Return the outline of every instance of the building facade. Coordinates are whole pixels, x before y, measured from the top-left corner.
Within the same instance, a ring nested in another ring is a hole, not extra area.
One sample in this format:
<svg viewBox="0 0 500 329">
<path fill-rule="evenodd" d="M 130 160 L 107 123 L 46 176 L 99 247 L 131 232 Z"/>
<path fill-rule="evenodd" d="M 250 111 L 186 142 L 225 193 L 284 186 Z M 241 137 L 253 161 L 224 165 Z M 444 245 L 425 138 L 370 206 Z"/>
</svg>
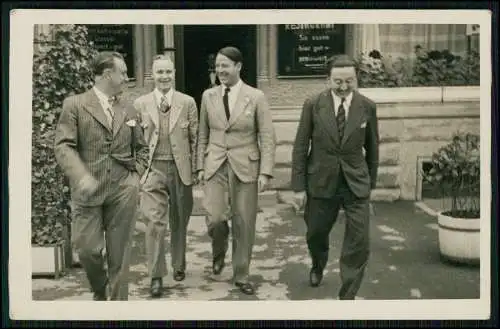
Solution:
<svg viewBox="0 0 500 329">
<path fill-rule="evenodd" d="M 354 57 L 363 52 L 378 50 L 385 57 L 396 59 L 400 57 L 414 57 L 417 45 L 429 50 L 447 50 L 458 55 L 465 55 L 470 48 L 478 48 L 478 35 L 469 36 L 467 25 L 434 24 L 284 24 L 277 25 L 88 25 L 90 38 L 96 45 L 98 49 L 117 50 L 125 55 L 130 77 L 138 87 L 152 87 L 151 75 L 152 59 L 154 55 L 162 53 L 172 56 L 176 67 L 175 88 L 194 97 L 199 104 L 203 91 L 211 85 L 210 72 L 213 68 L 213 62 L 209 59 L 221 48 L 228 45 L 236 46 L 242 51 L 244 58 L 242 77 L 247 83 L 263 90 L 267 95 L 272 111 L 278 137 L 277 162 L 275 188 L 285 190 L 289 188 L 291 151 L 301 107 L 308 96 L 325 88 L 326 77 L 323 67 L 326 58 L 337 53 L 346 53 Z M 378 111 L 382 141 L 381 150 L 381 166 L 378 193 L 380 200 L 415 199 L 420 198 L 418 173 L 422 158 L 428 156 L 451 137 L 451 133 L 459 127 L 475 132 L 479 132 L 479 88 L 468 88 L 466 92 L 442 87 L 431 87 L 422 92 L 408 93 L 393 91 L 366 91 L 379 105 Z M 35 27 L 35 36 L 40 33 L 50 34 L 50 25 L 40 25 Z"/>
</svg>

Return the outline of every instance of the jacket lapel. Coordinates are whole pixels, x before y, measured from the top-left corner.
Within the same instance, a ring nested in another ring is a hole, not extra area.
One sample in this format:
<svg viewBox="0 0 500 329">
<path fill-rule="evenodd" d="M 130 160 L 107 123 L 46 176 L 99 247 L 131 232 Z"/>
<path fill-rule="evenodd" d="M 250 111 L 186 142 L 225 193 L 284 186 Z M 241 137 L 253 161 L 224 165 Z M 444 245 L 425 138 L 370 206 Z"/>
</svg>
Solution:
<svg viewBox="0 0 500 329">
<path fill-rule="evenodd" d="M 360 105 L 360 100 L 359 95 L 355 92 L 353 92 L 353 95 L 349 109 L 348 114 L 346 125 L 343 138 L 342 143 L 345 143 L 349 136 L 356 128 L 356 127 L 360 126 L 363 116 L 363 109 Z"/>
<path fill-rule="evenodd" d="M 224 127 L 228 125 L 228 121 L 225 115 L 224 108 L 222 100 L 222 93 L 221 88 L 222 87 L 218 86 L 211 91 L 210 96 L 213 105 L 213 109 L 215 112 L 215 116 L 219 117 L 219 118 L 223 123 Z"/>
<path fill-rule="evenodd" d="M 337 124 L 336 123 L 336 119 L 333 101 L 333 97 L 331 93 L 329 88 L 328 90 L 324 91 L 321 96 L 319 102 L 319 116 L 321 117 L 321 121 L 324 123 L 326 130 L 329 134 L 332 139 L 336 144 L 340 143 Z"/>
<path fill-rule="evenodd" d="M 113 136 L 116 136 L 121 127 L 124 123 L 127 114 L 122 104 L 119 103 L 114 106 L 113 107 L 114 112 L 113 129 Z"/>
<path fill-rule="evenodd" d="M 152 122 L 155 126 L 155 128 L 159 128 L 159 117 L 158 110 L 159 104 L 158 104 L 153 92 L 152 92 L 148 94 L 148 99 L 146 99 L 146 110 L 147 110 Z"/>
<path fill-rule="evenodd" d="M 233 125 L 237 120 L 239 116 L 243 113 L 243 111 L 248 104 L 250 100 L 250 98 L 248 94 L 248 89 L 246 84 L 242 83 L 234 108 L 230 116 L 229 122 L 229 126 Z"/>
<path fill-rule="evenodd" d="M 108 121 L 101 104 L 97 96 L 93 90 L 89 90 L 86 95 L 87 101 L 87 103 L 85 107 L 84 107 L 86 111 L 90 114 L 104 127 L 111 133 L 112 133 L 111 129 L 109 125 Z"/>
<path fill-rule="evenodd" d="M 174 90 L 169 118 L 169 133 L 171 133 L 177 122 L 180 114 L 182 110 L 182 105 L 180 96 L 178 92 Z"/>
</svg>

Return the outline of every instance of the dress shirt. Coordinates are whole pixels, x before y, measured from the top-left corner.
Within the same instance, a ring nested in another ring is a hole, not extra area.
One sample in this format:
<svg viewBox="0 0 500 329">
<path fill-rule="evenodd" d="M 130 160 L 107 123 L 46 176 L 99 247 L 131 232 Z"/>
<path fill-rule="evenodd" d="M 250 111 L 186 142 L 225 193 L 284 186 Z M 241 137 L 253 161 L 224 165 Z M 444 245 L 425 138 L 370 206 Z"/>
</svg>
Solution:
<svg viewBox="0 0 500 329">
<path fill-rule="evenodd" d="M 349 110 L 353 95 L 353 92 L 350 92 L 345 98 L 344 104 L 343 104 L 345 111 L 345 117 L 347 121 Z M 340 105 L 342 102 L 341 97 L 337 96 L 333 91 L 332 94 L 333 99 L 334 103 L 334 107 L 335 115 L 336 117 L 338 114 L 338 109 Z"/>
<path fill-rule="evenodd" d="M 234 85 L 230 87 L 230 90 L 228 96 L 228 101 L 230 113 L 232 113 L 234 109 L 238 96 L 240 90 L 242 85 L 242 81 L 240 78 L 237 83 Z M 223 84 L 221 84 L 222 94 L 223 95 L 224 95 L 227 86 Z"/>
</svg>

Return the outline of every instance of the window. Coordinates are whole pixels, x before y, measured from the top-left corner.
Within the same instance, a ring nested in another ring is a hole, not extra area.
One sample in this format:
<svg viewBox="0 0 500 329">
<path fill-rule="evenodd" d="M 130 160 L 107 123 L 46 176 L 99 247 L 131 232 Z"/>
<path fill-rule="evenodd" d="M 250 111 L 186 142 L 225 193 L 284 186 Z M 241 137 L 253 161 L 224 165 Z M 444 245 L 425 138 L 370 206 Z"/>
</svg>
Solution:
<svg viewBox="0 0 500 329">
<path fill-rule="evenodd" d="M 331 56 L 345 52 L 345 25 L 333 24 L 283 24 L 278 26 L 278 75 L 283 77 L 286 76 L 325 76 L 325 64 L 327 59 Z"/>
</svg>

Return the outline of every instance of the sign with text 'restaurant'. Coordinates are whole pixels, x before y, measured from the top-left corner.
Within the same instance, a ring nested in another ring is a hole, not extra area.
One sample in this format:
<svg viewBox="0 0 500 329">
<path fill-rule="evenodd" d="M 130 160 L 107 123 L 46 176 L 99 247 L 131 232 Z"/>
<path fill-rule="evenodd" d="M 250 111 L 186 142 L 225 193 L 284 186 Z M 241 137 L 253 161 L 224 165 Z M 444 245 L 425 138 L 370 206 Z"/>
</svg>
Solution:
<svg viewBox="0 0 500 329">
<path fill-rule="evenodd" d="M 278 76 L 308 76 L 325 75 L 325 64 L 328 58 L 334 55 L 345 52 L 345 25 L 335 24 L 284 24 L 278 26 Z"/>
</svg>

